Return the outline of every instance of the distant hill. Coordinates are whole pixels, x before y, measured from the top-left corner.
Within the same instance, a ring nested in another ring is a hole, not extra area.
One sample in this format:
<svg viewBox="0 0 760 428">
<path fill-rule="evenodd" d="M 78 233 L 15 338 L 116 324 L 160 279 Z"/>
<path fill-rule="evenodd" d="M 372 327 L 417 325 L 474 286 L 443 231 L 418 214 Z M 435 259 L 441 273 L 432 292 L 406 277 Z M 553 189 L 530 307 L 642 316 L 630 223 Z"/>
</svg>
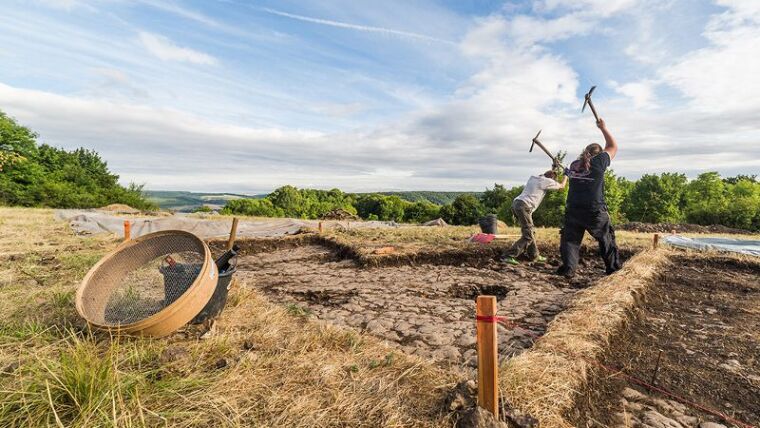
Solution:
<svg viewBox="0 0 760 428">
<path fill-rule="evenodd" d="M 183 212 L 190 212 L 194 209 L 203 205 L 207 205 L 213 209 L 220 209 L 230 200 L 248 198 L 263 198 L 267 194 L 249 195 L 229 193 L 203 193 L 183 191 L 165 191 L 147 190 L 143 192 L 149 200 L 155 203 L 162 209 Z M 399 191 L 395 192 L 374 192 L 389 196 L 394 195 L 411 202 L 428 201 L 438 205 L 450 204 L 458 196 L 462 194 L 470 194 L 479 197 L 483 192 L 409 191 Z M 370 193 L 357 193 L 357 195 L 368 194 Z"/>
<path fill-rule="evenodd" d="M 393 195 L 398 196 L 402 199 L 412 202 L 424 201 L 426 200 L 435 204 L 442 205 L 450 204 L 458 196 L 464 194 L 471 194 L 478 197 L 483 193 L 481 192 L 459 192 L 453 191 L 449 192 L 445 191 L 399 191 L 397 192 L 376 192 L 381 194 L 390 196 Z"/>
<path fill-rule="evenodd" d="M 225 205 L 227 201 L 236 199 L 247 198 L 259 198 L 266 195 L 247 195 L 227 193 L 201 193 L 182 191 L 155 191 L 147 190 L 143 192 L 149 200 L 157 204 L 162 209 L 184 212 L 190 212 L 199 206 L 206 205 L 214 209 L 219 209 Z"/>
</svg>

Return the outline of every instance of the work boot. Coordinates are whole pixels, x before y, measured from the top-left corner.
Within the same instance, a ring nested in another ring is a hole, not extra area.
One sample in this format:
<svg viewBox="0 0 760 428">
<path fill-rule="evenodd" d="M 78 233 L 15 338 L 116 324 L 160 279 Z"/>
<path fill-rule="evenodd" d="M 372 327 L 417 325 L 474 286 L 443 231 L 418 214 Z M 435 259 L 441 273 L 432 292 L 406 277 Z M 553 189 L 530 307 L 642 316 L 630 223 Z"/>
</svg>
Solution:
<svg viewBox="0 0 760 428">
<path fill-rule="evenodd" d="M 519 265 L 519 261 L 517 260 L 513 257 L 509 256 L 505 256 L 505 257 L 501 259 L 501 262 L 512 265 Z"/>
<path fill-rule="evenodd" d="M 564 277 L 569 279 L 574 277 L 575 276 L 575 272 L 563 265 L 559 267 L 555 273 L 556 274 Z"/>
</svg>

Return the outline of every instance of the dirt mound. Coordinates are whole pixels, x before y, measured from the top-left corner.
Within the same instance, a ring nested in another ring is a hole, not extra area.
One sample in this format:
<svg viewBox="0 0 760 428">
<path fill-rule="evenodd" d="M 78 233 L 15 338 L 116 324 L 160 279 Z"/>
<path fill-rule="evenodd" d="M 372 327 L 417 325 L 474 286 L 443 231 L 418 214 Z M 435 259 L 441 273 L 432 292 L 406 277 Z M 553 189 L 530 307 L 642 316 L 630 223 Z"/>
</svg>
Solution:
<svg viewBox="0 0 760 428">
<path fill-rule="evenodd" d="M 437 218 L 439 219 L 431 220 L 422 224 L 422 226 L 435 226 L 444 227 L 449 225 L 441 218 Z"/>
<path fill-rule="evenodd" d="M 111 204 L 106 206 L 99 208 L 100 211 L 106 211 L 115 213 L 126 214 L 139 214 L 141 211 L 131 207 L 131 206 L 124 204 Z"/>
<path fill-rule="evenodd" d="M 357 216 L 345 210 L 341 209 L 336 209 L 328 212 L 319 217 L 323 220 L 355 220 L 359 218 Z"/>
<path fill-rule="evenodd" d="M 752 232 L 746 230 L 730 228 L 722 225 L 712 225 L 706 226 L 691 224 L 653 223 L 631 222 L 620 225 L 617 225 L 615 229 L 620 230 L 644 233 L 670 233 L 674 231 L 677 233 L 709 233 L 732 234 L 752 234 Z"/>
</svg>

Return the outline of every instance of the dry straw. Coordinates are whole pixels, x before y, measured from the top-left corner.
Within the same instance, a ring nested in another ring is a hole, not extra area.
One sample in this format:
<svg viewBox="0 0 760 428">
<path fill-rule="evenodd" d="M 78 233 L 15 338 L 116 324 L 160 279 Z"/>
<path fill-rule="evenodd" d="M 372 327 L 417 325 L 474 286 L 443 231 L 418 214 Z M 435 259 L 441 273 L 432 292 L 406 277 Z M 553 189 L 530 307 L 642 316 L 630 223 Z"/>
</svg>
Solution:
<svg viewBox="0 0 760 428">
<path fill-rule="evenodd" d="M 612 335 L 623 326 L 628 317 L 627 311 L 635 306 L 637 301 L 654 283 L 659 269 L 667 260 L 667 250 L 660 249 L 642 252 L 628 261 L 622 270 L 579 294 L 571 308 L 557 316 L 549 326 L 547 332 L 534 346 L 531 350 L 507 362 L 500 370 L 502 394 L 515 406 L 537 418 L 541 427 L 572 427 L 564 416 L 573 408 L 577 394 L 586 387 L 591 366 L 585 361 L 598 358 L 603 351 Z"/>
</svg>

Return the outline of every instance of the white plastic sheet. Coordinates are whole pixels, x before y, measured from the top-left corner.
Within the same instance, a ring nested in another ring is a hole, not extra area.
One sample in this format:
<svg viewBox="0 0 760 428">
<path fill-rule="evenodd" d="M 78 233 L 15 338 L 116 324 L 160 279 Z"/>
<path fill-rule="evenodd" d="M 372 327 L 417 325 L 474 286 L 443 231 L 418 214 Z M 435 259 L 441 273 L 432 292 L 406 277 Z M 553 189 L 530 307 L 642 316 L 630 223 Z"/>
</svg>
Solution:
<svg viewBox="0 0 760 428">
<path fill-rule="evenodd" d="M 714 237 L 705 237 L 691 238 L 678 235 L 671 235 L 664 237 L 663 242 L 674 247 L 699 250 L 704 251 L 710 250 L 717 251 L 726 251 L 756 256 L 760 256 L 760 240 L 749 240 Z"/>
<path fill-rule="evenodd" d="M 122 216 L 96 211 L 74 210 L 55 210 L 56 219 L 68 221 L 73 230 L 79 234 L 90 235 L 104 233 L 110 233 L 124 237 L 124 221 L 128 219 L 131 223 L 131 237 L 136 237 L 163 230 L 181 230 L 190 232 L 204 239 L 228 236 L 231 225 L 231 218 L 227 217 L 216 219 L 205 219 L 180 215 L 176 215 L 165 217 L 149 217 L 143 218 L 131 216 Z M 241 220 L 238 226 L 237 237 L 274 237 L 296 233 L 303 228 L 317 229 L 319 220 L 308 220 L 281 218 L 273 218 L 262 220 Z M 395 223 L 391 222 L 369 221 L 351 221 L 350 228 L 378 228 L 397 227 Z M 326 228 L 339 227 L 347 227 L 349 222 L 343 221 L 325 220 L 324 224 Z"/>
</svg>

